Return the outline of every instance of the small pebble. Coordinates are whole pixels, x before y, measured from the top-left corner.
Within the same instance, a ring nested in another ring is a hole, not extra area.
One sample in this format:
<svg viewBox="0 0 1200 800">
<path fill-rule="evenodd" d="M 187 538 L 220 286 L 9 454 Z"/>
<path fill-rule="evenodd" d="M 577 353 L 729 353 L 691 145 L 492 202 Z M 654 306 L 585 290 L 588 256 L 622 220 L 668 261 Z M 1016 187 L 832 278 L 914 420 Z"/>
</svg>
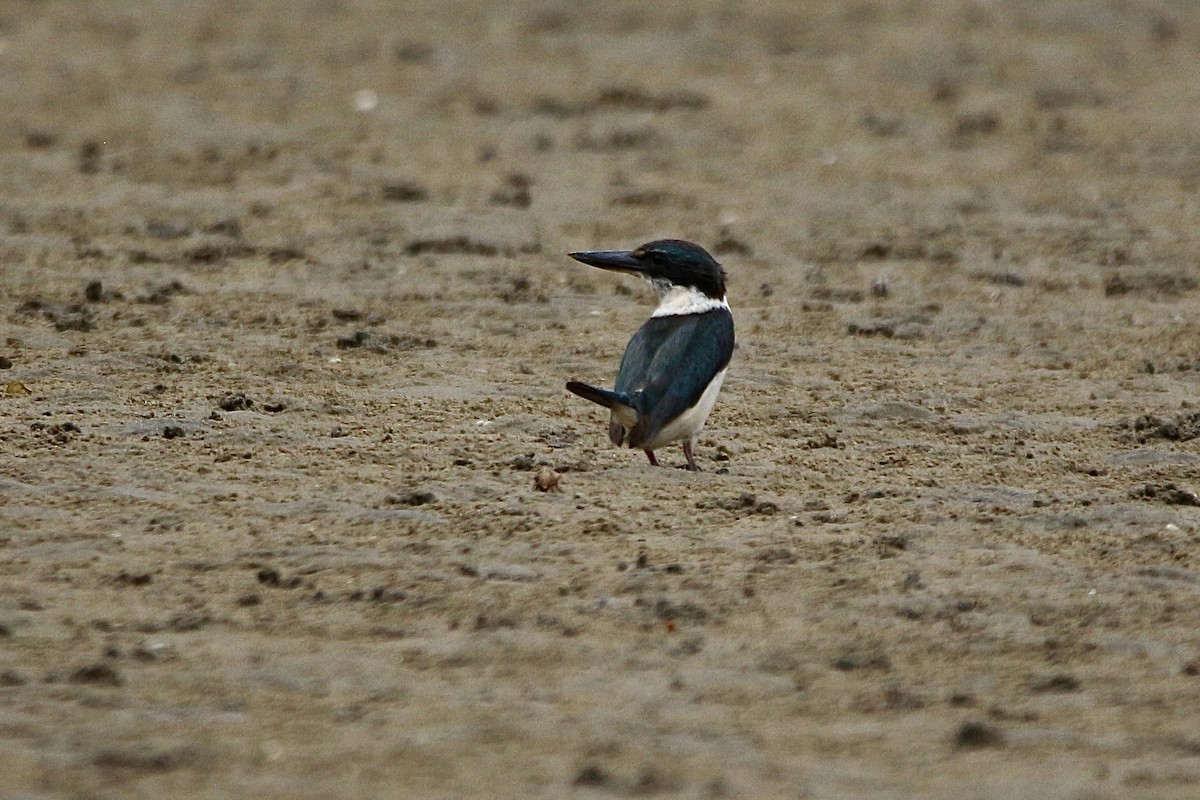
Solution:
<svg viewBox="0 0 1200 800">
<path fill-rule="evenodd" d="M 548 467 L 543 467 L 537 474 L 534 479 L 534 488 L 539 491 L 543 492 L 556 491 L 560 490 L 561 475 Z"/>
<path fill-rule="evenodd" d="M 1001 745 L 1004 740 L 1002 732 L 994 726 L 978 721 L 966 721 L 961 724 L 954 737 L 955 747 L 962 749 L 976 749 Z"/>
</svg>

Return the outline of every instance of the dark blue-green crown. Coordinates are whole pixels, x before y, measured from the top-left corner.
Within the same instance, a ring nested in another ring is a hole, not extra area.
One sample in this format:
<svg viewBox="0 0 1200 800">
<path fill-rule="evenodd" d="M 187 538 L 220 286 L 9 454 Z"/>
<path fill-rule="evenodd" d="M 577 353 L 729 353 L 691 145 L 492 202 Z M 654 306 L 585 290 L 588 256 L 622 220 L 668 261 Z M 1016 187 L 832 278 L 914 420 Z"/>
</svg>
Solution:
<svg viewBox="0 0 1200 800">
<path fill-rule="evenodd" d="M 721 300 L 725 295 L 726 274 L 720 264 L 701 246 L 684 240 L 664 239 L 643 244 L 632 252 L 632 257 L 644 264 L 647 278 L 665 280 L 676 285 L 693 287 L 712 298 Z"/>
</svg>

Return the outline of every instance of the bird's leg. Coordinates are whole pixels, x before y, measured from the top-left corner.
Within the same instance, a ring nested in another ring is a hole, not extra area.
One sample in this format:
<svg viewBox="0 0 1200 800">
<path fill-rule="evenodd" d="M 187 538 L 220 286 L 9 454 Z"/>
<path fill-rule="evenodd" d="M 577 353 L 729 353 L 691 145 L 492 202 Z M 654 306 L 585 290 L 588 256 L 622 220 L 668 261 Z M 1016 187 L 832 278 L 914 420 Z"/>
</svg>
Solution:
<svg viewBox="0 0 1200 800">
<path fill-rule="evenodd" d="M 658 462 L 653 451 L 648 449 L 644 451 L 647 456 L 651 465 L 656 467 L 659 466 Z"/>
<path fill-rule="evenodd" d="M 701 471 L 695 460 L 691 440 L 688 440 L 683 443 L 683 449 L 687 462 L 686 468 L 690 471 Z"/>
</svg>

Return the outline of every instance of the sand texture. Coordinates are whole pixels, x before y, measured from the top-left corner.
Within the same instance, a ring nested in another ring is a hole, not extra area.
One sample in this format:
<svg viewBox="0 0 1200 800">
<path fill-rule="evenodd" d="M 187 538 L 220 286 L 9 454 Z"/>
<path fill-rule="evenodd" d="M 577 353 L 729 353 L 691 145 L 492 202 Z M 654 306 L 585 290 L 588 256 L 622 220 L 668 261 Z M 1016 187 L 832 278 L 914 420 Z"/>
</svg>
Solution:
<svg viewBox="0 0 1200 800">
<path fill-rule="evenodd" d="M 1195 800 L 1200 780 L 1200 5 L 1182 0 L 854 0 L 850 2 L 98 2 L 0 1 L 0 798 L 813 798 L 817 800 Z M 680 448 L 660 450 L 663 469 L 608 443 L 606 413 L 563 390 L 571 378 L 609 386 L 624 344 L 654 306 L 646 286 L 569 260 L 569 250 L 631 247 L 662 236 L 699 241 L 726 266 L 739 340 L 721 397 L 696 447 L 702 473 L 683 472 Z"/>
</svg>

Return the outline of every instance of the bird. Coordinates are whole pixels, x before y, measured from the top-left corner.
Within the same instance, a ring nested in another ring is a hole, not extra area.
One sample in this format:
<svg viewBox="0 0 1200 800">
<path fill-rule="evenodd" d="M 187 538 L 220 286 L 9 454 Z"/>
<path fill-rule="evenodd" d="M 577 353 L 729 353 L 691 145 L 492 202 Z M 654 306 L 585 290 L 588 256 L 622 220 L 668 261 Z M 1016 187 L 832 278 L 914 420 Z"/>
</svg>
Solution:
<svg viewBox="0 0 1200 800">
<path fill-rule="evenodd" d="M 713 408 L 731 360 L 735 344 L 734 320 L 726 296 L 726 272 L 702 246 L 676 238 L 651 241 L 632 250 L 585 251 L 569 253 L 570 257 L 589 266 L 643 277 L 658 297 L 658 307 L 633 336 L 623 352 L 612 391 L 577 381 L 567 381 L 566 390 L 610 410 L 609 436 L 614 445 L 643 449 L 652 466 L 659 466 L 654 450 L 681 441 L 688 471 L 699 471 L 694 454 L 695 442 Z"/>
</svg>

